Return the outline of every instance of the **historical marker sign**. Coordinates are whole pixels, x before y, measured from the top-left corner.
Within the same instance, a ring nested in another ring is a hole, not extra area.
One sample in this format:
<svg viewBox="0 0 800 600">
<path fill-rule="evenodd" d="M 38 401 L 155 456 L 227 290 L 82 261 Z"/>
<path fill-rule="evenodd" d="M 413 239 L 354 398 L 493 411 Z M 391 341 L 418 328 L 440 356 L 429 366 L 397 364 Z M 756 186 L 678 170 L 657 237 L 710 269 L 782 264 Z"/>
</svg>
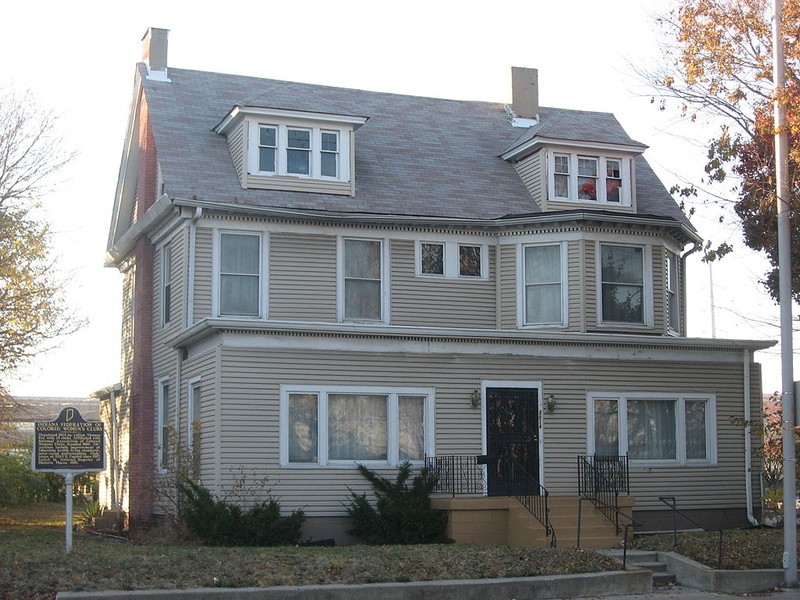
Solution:
<svg viewBox="0 0 800 600">
<path fill-rule="evenodd" d="M 33 471 L 72 473 L 101 471 L 105 468 L 104 453 L 104 431 L 102 421 L 85 421 L 76 408 L 69 407 L 62 410 L 56 420 L 35 423 Z"/>
</svg>

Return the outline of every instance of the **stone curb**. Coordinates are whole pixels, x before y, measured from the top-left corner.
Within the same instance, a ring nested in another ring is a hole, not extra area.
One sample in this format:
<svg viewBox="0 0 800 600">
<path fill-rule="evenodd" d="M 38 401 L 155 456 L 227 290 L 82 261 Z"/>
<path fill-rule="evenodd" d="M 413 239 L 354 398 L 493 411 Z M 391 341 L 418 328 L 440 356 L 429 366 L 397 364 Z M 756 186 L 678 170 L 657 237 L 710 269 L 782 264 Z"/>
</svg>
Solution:
<svg viewBox="0 0 800 600">
<path fill-rule="evenodd" d="M 115 600 L 119 599 L 164 600 L 171 598 L 209 600 L 373 600 L 377 598 L 384 600 L 483 600 L 487 598 L 513 598 L 517 600 L 533 600 L 627 594 L 642 594 L 652 592 L 652 575 L 649 571 L 637 570 L 558 576 L 519 578 L 346 585 L 287 586 L 264 588 L 211 588 L 189 589 L 86 592 L 58 592 L 55 600 Z"/>
<path fill-rule="evenodd" d="M 780 587 L 785 579 L 785 571 L 781 569 L 733 570 L 724 570 L 712 569 L 702 564 L 675 553 L 669 552 L 658 552 L 659 559 L 666 563 L 670 572 L 674 573 L 678 582 L 682 585 L 705 591 L 739 594 L 765 591 Z"/>
</svg>

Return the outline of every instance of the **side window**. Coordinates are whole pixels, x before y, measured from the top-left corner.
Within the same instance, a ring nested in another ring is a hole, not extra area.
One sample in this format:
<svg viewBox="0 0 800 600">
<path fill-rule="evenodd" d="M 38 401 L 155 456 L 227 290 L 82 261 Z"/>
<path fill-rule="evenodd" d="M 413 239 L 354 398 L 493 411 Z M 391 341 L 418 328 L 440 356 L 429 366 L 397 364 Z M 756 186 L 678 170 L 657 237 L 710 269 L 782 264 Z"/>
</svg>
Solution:
<svg viewBox="0 0 800 600">
<path fill-rule="evenodd" d="M 199 479 L 201 472 L 202 427 L 202 418 L 201 414 L 202 406 L 202 387 L 200 379 L 189 381 L 188 392 L 188 426 L 187 437 L 188 447 L 191 457 L 191 466 L 192 474 L 195 480 Z"/>
<path fill-rule="evenodd" d="M 420 242 L 420 273 L 427 275 L 445 275 L 445 245 L 442 243 L 428 242 Z"/>
<path fill-rule="evenodd" d="M 482 277 L 482 246 L 476 245 L 459 245 L 459 277 Z"/>
<path fill-rule="evenodd" d="M 382 297 L 382 242 L 375 240 L 353 239 L 345 239 L 343 246 L 344 251 L 343 262 L 343 282 L 344 320 L 366 320 L 379 321 L 383 320 Z"/>
<path fill-rule="evenodd" d="M 159 470 L 163 471 L 167 469 L 169 462 L 169 397 L 170 387 L 168 379 L 163 379 L 158 382 L 157 415 L 158 447 L 157 448 L 157 462 Z"/>
<path fill-rule="evenodd" d="M 171 290 L 172 268 L 171 243 L 166 243 L 162 249 L 162 258 L 161 263 L 162 271 L 161 275 L 162 285 L 162 325 L 166 326 L 171 321 Z"/>
<path fill-rule="evenodd" d="M 219 246 L 219 314 L 225 316 L 237 316 L 256 317 L 260 316 L 261 295 L 261 236 L 257 234 L 229 233 L 220 233 Z"/>
<path fill-rule="evenodd" d="M 666 266 L 665 264 L 666 278 L 665 282 L 666 294 L 667 320 L 669 329 L 678 332 L 680 327 L 680 314 L 678 290 L 678 269 L 677 254 L 667 251 L 666 256 Z"/>
</svg>

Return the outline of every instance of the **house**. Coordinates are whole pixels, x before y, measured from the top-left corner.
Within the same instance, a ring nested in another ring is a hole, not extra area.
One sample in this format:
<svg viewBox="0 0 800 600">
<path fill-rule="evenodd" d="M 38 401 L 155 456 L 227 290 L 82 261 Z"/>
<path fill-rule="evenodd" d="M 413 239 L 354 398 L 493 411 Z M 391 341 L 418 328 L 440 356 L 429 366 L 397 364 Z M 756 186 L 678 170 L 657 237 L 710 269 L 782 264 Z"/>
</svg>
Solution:
<svg viewBox="0 0 800 600">
<path fill-rule="evenodd" d="M 550 501 L 550 508 L 578 495 L 578 465 L 611 465 L 614 495 L 627 496 L 643 529 L 663 528 L 671 515 L 658 496 L 676 496 L 682 509 L 710 524 L 739 525 L 759 515 L 758 467 L 750 458 L 758 440 L 729 419 L 760 414 L 761 374 L 753 354 L 772 342 L 686 337 L 686 261 L 702 240 L 643 157 L 647 146 L 629 137 L 612 114 L 539 107 L 537 70 L 513 68 L 513 102 L 477 102 L 418 97 L 179 69 L 167 65 L 167 30 L 151 28 L 144 37 L 144 60 L 136 68 L 133 98 L 108 241 L 107 264 L 124 273 L 122 369 L 116 412 L 125 415 L 127 505 L 132 524 L 170 510 L 161 497 L 175 455 L 188 450 L 193 474 L 220 496 L 235 485 L 278 498 L 284 510 L 304 509 L 307 536 L 346 539 L 348 495 L 369 489 L 354 467 L 360 462 L 390 477 L 401 462 L 428 463 L 442 475 L 440 505 L 464 517 L 510 495 Z M 524 495 L 512 484 L 511 469 L 527 481 Z"/>
</svg>

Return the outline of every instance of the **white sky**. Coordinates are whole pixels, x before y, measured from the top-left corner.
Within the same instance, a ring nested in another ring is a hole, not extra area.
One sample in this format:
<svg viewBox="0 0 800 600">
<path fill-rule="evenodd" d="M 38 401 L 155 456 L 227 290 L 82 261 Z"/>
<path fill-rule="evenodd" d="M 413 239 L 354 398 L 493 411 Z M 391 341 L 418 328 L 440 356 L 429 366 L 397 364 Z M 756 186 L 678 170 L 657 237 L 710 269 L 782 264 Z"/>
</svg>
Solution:
<svg viewBox="0 0 800 600">
<path fill-rule="evenodd" d="M 55 232 L 61 268 L 71 276 L 70 300 L 90 325 L 63 341 L 61 348 L 42 356 L 9 387 L 15 395 L 83 396 L 119 380 L 121 278 L 116 271 L 102 266 L 131 96 L 135 63 L 141 59 L 141 39 L 148 26 L 169 28 L 169 66 L 426 96 L 510 102 L 510 66 L 538 67 L 541 105 L 613 112 L 633 138 L 651 146 L 645 155 L 667 186 L 702 173 L 703 149 L 680 136 L 687 131 L 702 142 L 713 134 L 703 132 L 700 124 L 681 126 L 656 109 L 630 66 L 646 67 L 659 61 L 654 17 L 669 8 L 669 0 L 619 0 L 608 2 L 585 0 L 488 2 L 463 0 L 407 0 L 401 3 L 350 0 L 289 2 L 272 0 L 243 0 L 229 4 L 157 0 L 131 2 L 42 0 L 4 5 L 0 55 L 0 82 L 33 90 L 42 105 L 56 109 L 67 146 L 80 154 L 63 174 L 64 180 L 44 202 Z M 713 267 L 716 332 L 717 338 L 778 339 L 779 330 L 751 319 L 777 323 L 777 309 L 757 283 L 767 268 L 766 261 L 745 248 L 733 229 L 720 228 L 714 211 L 705 218 L 692 218 L 703 237 L 734 243 L 737 252 Z M 711 337 L 709 269 L 694 255 L 690 260 L 689 335 Z M 764 391 L 780 389 L 780 362 L 777 348 L 756 356 L 764 366 Z M 795 378 L 800 374 L 796 351 Z"/>
</svg>

